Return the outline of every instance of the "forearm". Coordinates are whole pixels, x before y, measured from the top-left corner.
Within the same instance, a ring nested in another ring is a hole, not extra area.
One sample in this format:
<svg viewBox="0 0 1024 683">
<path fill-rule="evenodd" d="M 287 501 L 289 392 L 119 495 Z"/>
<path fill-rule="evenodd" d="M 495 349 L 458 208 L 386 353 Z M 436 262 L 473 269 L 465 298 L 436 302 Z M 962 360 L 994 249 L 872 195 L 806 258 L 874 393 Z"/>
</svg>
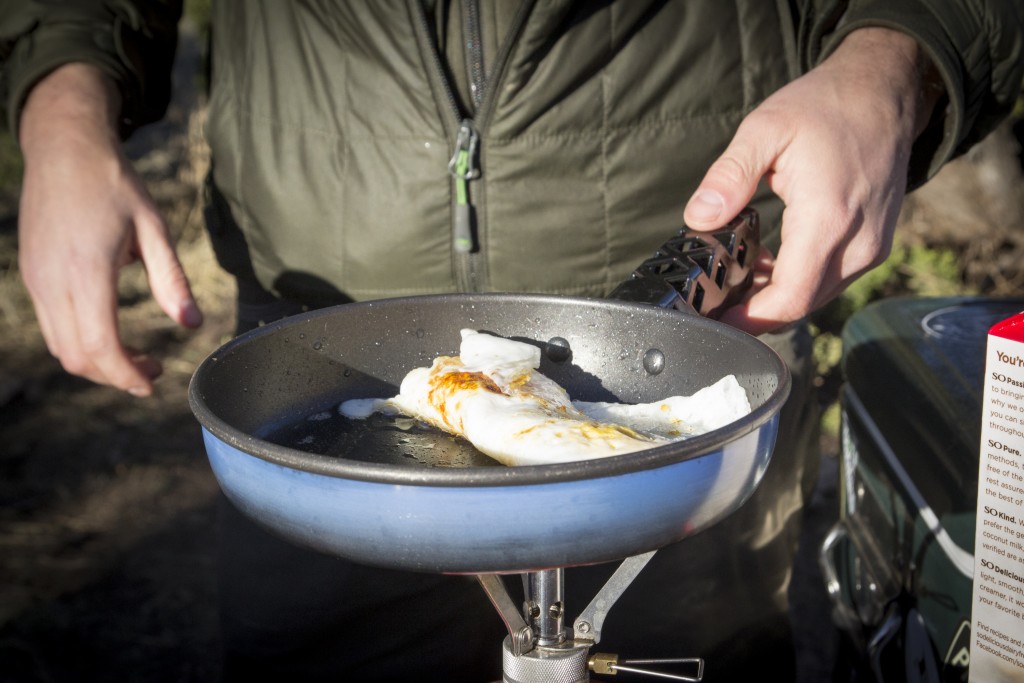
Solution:
<svg viewBox="0 0 1024 683">
<path fill-rule="evenodd" d="M 28 95 L 20 117 L 19 143 L 28 166 L 51 151 L 78 147 L 84 143 L 114 148 L 119 144 L 118 128 L 121 100 L 118 92 L 108 77 L 98 68 L 89 64 L 73 63 L 59 67 L 38 82 Z"/>
</svg>

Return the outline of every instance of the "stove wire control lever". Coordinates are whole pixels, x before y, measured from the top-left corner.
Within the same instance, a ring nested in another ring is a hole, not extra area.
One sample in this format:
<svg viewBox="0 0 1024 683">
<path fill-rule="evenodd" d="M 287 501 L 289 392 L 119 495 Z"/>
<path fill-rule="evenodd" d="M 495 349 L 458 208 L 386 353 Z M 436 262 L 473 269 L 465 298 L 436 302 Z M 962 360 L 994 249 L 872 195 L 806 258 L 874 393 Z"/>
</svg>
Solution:
<svg viewBox="0 0 1024 683">
<path fill-rule="evenodd" d="M 587 664 L 590 671 L 600 675 L 615 675 L 621 672 L 625 672 L 646 675 L 658 678 L 696 683 L 700 683 L 703 678 L 704 663 L 702 658 L 637 659 L 620 661 L 618 655 L 603 653 L 594 653 L 588 660 Z M 695 668 L 695 674 L 689 675 L 673 674 L 649 669 L 639 668 L 634 665 L 659 665 L 661 664 L 684 664 Z"/>
</svg>

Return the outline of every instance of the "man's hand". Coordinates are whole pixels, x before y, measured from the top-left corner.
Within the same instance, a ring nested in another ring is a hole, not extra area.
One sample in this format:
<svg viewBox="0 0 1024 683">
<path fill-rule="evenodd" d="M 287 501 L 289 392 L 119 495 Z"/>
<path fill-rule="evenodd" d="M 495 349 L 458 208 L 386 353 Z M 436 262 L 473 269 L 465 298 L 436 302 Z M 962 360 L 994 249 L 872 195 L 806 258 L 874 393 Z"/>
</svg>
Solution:
<svg viewBox="0 0 1024 683">
<path fill-rule="evenodd" d="M 116 132 L 120 100 L 114 88 L 98 68 L 82 64 L 68 64 L 54 71 L 33 88 L 21 114 L 19 139 L 26 163 L 19 215 L 19 264 L 49 350 L 71 373 L 142 396 L 152 393 L 152 381 L 162 370 L 159 362 L 124 347 L 118 334 L 117 287 L 119 269 L 137 259 L 143 261 L 154 297 L 170 318 L 187 327 L 197 327 L 203 320 L 168 236 L 166 225 L 122 149 Z"/>
<path fill-rule="evenodd" d="M 686 208 L 684 218 L 688 226 L 704 231 L 721 227 L 748 203 L 762 177 L 785 204 L 778 256 L 764 253 L 756 265 L 752 296 L 723 315 L 723 320 L 756 335 L 799 320 L 841 293 L 854 279 L 883 262 L 891 250 L 894 228 L 905 192 L 911 145 L 929 118 L 938 93 L 921 88 L 927 60 L 912 37 L 884 28 L 867 28 L 852 32 L 823 64 L 773 94 L 745 118 L 725 153 L 713 164 Z"/>
</svg>

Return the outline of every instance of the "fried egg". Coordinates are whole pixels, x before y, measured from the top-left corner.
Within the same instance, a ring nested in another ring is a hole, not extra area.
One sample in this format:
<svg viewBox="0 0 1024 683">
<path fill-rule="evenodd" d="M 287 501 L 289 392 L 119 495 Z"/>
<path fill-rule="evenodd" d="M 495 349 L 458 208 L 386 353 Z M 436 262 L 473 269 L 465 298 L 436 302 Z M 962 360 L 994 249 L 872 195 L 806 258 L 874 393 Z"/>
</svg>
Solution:
<svg viewBox="0 0 1024 683">
<path fill-rule="evenodd" d="M 538 371 L 541 350 L 533 345 L 463 329 L 459 356 L 439 356 L 429 368 L 415 368 L 404 377 L 398 395 L 389 399 L 356 399 L 343 402 L 338 412 L 352 419 L 363 419 L 376 412 L 411 416 L 447 432 L 465 438 L 481 452 L 508 466 L 558 463 L 618 455 L 653 447 L 720 427 L 751 412 L 746 395 L 734 376 L 729 376 L 689 397 L 672 397 L 650 404 L 628 404 L 573 402 L 564 388 Z"/>
</svg>

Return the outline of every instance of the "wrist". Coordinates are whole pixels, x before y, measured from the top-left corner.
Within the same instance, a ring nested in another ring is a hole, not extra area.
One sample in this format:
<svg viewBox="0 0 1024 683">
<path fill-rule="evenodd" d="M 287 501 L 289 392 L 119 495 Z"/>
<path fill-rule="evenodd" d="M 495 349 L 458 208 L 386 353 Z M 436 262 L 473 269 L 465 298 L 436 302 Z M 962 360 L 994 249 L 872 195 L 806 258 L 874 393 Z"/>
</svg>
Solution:
<svg viewBox="0 0 1024 683">
<path fill-rule="evenodd" d="M 869 79 L 877 87 L 886 89 L 890 97 L 897 105 L 911 141 L 919 136 L 928 125 L 935 107 L 945 94 L 945 86 L 933 61 L 917 40 L 908 34 L 898 30 L 876 26 L 856 29 L 845 37 L 826 62 L 834 60 L 842 63 L 842 68 L 849 70 L 851 77 Z"/>
<path fill-rule="evenodd" d="M 63 145 L 76 140 L 88 140 L 94 143 L 108 143 L 115 146 L 119 144 L 118 127 L 121 98 L 114 84 L 97 66 L 81 63 L 71 63 L 59 67 L 40 80 L 28 94 L 20 114 L 19 144 L 27 161 L 37 152 L 55 145 Z"/>
</svg>

